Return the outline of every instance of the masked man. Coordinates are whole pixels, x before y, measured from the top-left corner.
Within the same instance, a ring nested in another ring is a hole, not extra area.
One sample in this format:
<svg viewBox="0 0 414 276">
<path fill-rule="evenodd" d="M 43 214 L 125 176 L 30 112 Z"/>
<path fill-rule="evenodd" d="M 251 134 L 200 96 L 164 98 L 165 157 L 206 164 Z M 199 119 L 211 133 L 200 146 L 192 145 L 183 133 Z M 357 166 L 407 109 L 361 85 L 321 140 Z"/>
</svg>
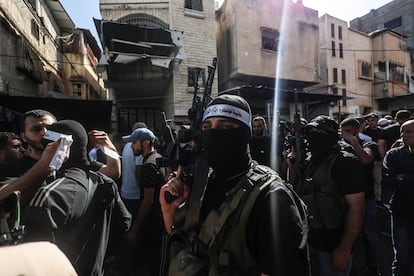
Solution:
<svg viewBox="0 0 414 276">
<path fill-rule="evenodd" d="M 23 223 L 28 231 L 24 241 L 49 241 L 54 243 L 64 252 L 75 268 L 79 275 L 101 275 L 103 271 L 103 263 L 109 236 L 111 221 L 114 220 L 114 224 L 121 233 L 129 229 L 130 216 L 120 198 L 115 182 L 111 179 L 102 174 L 90 171 L 90 163 L 87 157 L 87 150 L 88 136 L 83 126 L 78 122 L 71 120 L 61 120 L 47 127 L 46 132 L 53 132 L 59 135 L 65 135 L 66 138 L 60 138 L 57 142 L 62 143 L 62 139 L 74 141 L 67 149 L 58 148 L 61 158 L 53 158 L 48 168 L 53 168 L 52 164 L 56 164 L 53 173 L 46 177 L 30 199 L 29 204 L 26 208 Z M 64 161 L 59 166 L 57 160 Z"/>
<path fill-rule="evenodd" d="M 310 226 L 309 242 L 311 253 L 312 275 L 349 275 L 353 253 L 353 248 L 362 227 L 364 208 L 364 200 L 365 190 L 362 166 L 355 155 L 341 151 L 338 143 L 339 139 L 338 129 L 339 125 L 332 119 L 327 116 L 321 115 L 313 119 L 305 128 L 306 137 L 308 142 L 309 153 L 304 163 L 300 168 L 299 177 L 293 182 L 295 189 L 307 205 L 311 219 Z"/>
<path fill-rule="evenodd" d="M 189 188 L 177 177 L 170 180 L 161 190 L 160 199 L 165 227 L 173 241 L 177 232 L 193 233 L 197 238 L 190 241 L 190 247 L 179 253 L 169 264 L 168 275 L 173 275 L 191 273 L 186 268 L 199 271 L 200 275 L 225 272 L 240 275 L 309 275 L 306 242 L 307 224 L 306 215 L 302 203 L 293 190 L 270 168 L 259 165 L 251 159 L 248 145 L 252 135 L 250 106 L 243 98 L 233 95 L 221 95 L 211 101 L 204 113 L 202 121 L 201 145 L 204 150 L 204 158 L 211 169 L 206 186 L 201 196 L 201 206 L 196 208 L 200 198 L 193 199 L 200 187 L 196 187 L 199 183 L 197 173 L 189 200 Z M 177 211 L 177 206 L 181 206 L 183 202 L 188 202 L 186 222 L 183 226 L 173 221 Z M 183 254 L 195 255 L 199 259 L 198 264 L 187 262 L 185 268 L 178 262 L 183 258 Z M 191 228 L 187 222 L 190 214 L 199 214 L 199 224 Z M 179 197 L 169 204 L 164 200 L 166 191 Z M 199 240 L 200 244 L 192 244 Z"/>
</svg>

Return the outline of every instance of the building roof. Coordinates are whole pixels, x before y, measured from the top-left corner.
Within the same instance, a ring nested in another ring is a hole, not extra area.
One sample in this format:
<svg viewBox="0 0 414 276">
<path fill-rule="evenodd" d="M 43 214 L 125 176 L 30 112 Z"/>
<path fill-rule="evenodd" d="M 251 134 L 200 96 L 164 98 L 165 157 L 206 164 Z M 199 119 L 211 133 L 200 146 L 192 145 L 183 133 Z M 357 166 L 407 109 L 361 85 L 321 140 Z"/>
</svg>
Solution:
<svg viewBox="0 0 414 276">
<path fill-rule="evenodd" d="M 372 32 L 367 35 L 370 36 L 374 37 L 383 33 L 388 32 L 392 33 L 400 37 L 406 38 L 408 37 L 404 35 L 391 29 L 386 28 L 382 29 L 379 29 Z"/>
<path fill-rule="evenodd" d="M 75 27 L 74 23 L 64 8 L 60 1 L 54 0 L 45 0 L 46 5 L 48 6 L 50 10 L 55 21 L 62 32 L 72 32 Z"/>
</svg>

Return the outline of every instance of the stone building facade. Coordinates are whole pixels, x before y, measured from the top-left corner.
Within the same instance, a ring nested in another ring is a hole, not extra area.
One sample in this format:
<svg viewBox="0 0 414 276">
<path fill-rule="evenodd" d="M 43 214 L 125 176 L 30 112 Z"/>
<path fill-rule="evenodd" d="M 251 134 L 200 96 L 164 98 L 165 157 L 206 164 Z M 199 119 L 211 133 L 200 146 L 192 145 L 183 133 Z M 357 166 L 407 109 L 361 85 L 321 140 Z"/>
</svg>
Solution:
<svg viewBox="0 0 414 276">
<path fill-rule="evenodd" d="M 76 109 L 76 101 L 70 105 L 62 100 L 55 100 L 52 105 L 47 99 L 51 98 L 68 99 L 106 99 L 106 95 L 103 85 L 103 81 L 96 72 L 95 68 L 101 53 L 98 45 L 88 30 L 75 29 L 75 25 L 59 1 L 47 0 L 0 0 L 0 126 L 15 131 L 19 129 L 18 118 L 23 113 L 31 109 L 41 108 L 53 111 L 58 118 L 70 118 Z"/>
<path fill-rule="evenodd" d="M 14 1 L 0 0 L 0 7 L 1 29 L 0 33 L 1 39 L 0 49 L 1 53 L 0 74 L 0 79 L 2 83 L 0 87 L 0 91 L 6 94 L 22 96 L 40 96 L 44 94 L 49 90 L 56 90 L 61 83 L 55 77 L 60 75 L 62 70 L 61 55 L 57 48 L 56 41 L 56 37 L 69 34 L 74 27 L 73 23 L 67 15 L 63 17 L 63 21 L 57 21 L 50 9 L 49 2 L 36 0 L 31 1 L 25 0 L 18 0 Z"/>
<path fill-rule="evenodd" d="M 118 131 L 123 132 L 129 132 L 132 125 L 135 121 L 144 121 L 158 133 L 162 131 L 164 122 L 162 121 L 161 112 L 165 112 L 167 118 L 171 119 L 178 124 L 187 122 L 188 110 L 191 106 L 193 97 L 195 68 L 201 68 L 201 75 L 199 79 L 199 94 L 204 86 L 203 82 L 207 77 L 207 67 L 217 55 L 216 49 L 214 0 L 175 1 L 169 0 L 138 0 L 100 0 L 100 9 L 103 22 L 108 21 L 137 26 L 137 32 L 146 32 L 150 29 L 163 30 L 162 35 L 169 34 L 171 30 L 181 32 L 182 44 L 181 49 L 174 50 L 167 63 L 160 66 L 156 64 L 157 54 L 156 50 L 150 55 L 144 55 L 145 49 L 139 48 L 142 44 L 155 46 L 154 40 L 130 42 L 133 37 L 114 40 L 123 42 L 129 39 L 128 45 L 139 46 L 128 55 L 137 58 L 131 62 L 120 64 L 114 58 L 114 49 L 104 49 L 105 53 L 108 58 L 106 86 L 114 97 L 116 104 L 118 120 Z M 212 95 L 217 95 L 217 75 L 216 73 L 212 89 Z M 173 48 L 177 46 L 164 41 L 163 45 L 169 45 Z M 180 51 L 180 58 L 175 57 L 176 51 Z M 123 28 L 129 26 L 118 26 Z"/>
</svg>

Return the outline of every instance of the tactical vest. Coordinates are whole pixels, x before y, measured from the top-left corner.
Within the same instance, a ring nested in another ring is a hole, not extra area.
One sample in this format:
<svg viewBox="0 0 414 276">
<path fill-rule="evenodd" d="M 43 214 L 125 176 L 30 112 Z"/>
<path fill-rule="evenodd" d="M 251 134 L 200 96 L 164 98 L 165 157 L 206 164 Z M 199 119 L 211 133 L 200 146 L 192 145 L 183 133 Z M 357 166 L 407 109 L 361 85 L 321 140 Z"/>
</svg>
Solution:
<svg viewBox="0 0 414 276">
<path fill-rule="evenodd" d="M 243 275 L 257 275 L 261 271 L 256 271 L 258 264 L 248 249 L 246 239 L 246 230 L 248 219 L 255 202 L 261 191 L 267 187 L 280 177 L 274 174 L 267 174 L 265 167 L 257 166 L 252 170 L 236 186 L 231 189 L 226 200 L 218 210 L 211 211 L 207 217 L 200 232 L 199 237 L 204 243 L 208 245 L 208 251 L 210 263 L 210 271 L 209 275 L 220 275 L 220 271 L 227 271 L 233 267 L 237 268 Z"/>
<path fill-rule="evenodd" d="M 241 275 L 260 275 L 261 271 L 258 270 L 259 265 L 256 260 L 251 254 L 248 248 L 246 237 L 247 224 L 252 210 L 261 192 L 273 183 L 284 187 L 281 188 L 292 191 L 289 195 L 296 204 L 299 210 L 302 228 L 302 240 L 299 247 L 303 249 L 306 245 L 308 228 L 306 211 L 305 207 L 291 187 L 285 184 L 281 178 L 276 173 L 265 166 L 258 165 L 248 172 L 244 180 L 240 181 L 238 185 L 231 190 L 225 203 L 220 207 L 218 211 L 212 211 L 208 216 L 199 234 L 199 238 L 209 245 L 210 270 L 209 275 L 223 275 L 223 271 L 231 275 L 235 275 L 231 268 L 237 268 L 237 272 Z"/>
<path fill-rule="evenodd" d="M 339 229 L 343 224 L 347 208 L 347 204 L 344 197 L 340 192 L 337 184 L 332 177 L 332 168 L 338 158 L 342 155 L 349 155 L 351 154 L 341 151 L 331 151 L 323 161 L 317 163 L 310 160 L 306 161 L 304 172 L 304 175 L 300 178 L 299 183 L 295 184 L 295 189 L 307 206 L 308 207 L 310 227 L 312 229 Z"/>
<path fill-rule="evenodd" d="M 266 166 L 255 165 L 237 185 L 230 190 L 225 201 L 218 210 L 211 211 L 204 222 L 198 235 L 193 232 L 187 233 L 179 229 L 174 231 L 170 236 L 168 252 L 162 252 L 172 257 L 169 265 L 168 274 L 162 269 L 161 275 L 177 276 L 204 275 L 214 276 L 219 275 L 260 275 L 259 264 L 249 251 L 246 239 L 246 232 L 248 220 L 253 207 L 261 192 L 273 183 L 277 185 L 283 185 L 283 189 L 291 191 L 289 195 L 298 207 L 302 228 L 302 241 L 298 248 L 305 248 L 307 241 L 308 227 L 306 207 L 289 185 L 285 184 L 277 174 Z M 171 256 L 171 251 L 178 252 Z M 176 249 L 178 244 L 182 250 Z M 163 254 L 163 258 L 168 257 Z"/>
</svg>

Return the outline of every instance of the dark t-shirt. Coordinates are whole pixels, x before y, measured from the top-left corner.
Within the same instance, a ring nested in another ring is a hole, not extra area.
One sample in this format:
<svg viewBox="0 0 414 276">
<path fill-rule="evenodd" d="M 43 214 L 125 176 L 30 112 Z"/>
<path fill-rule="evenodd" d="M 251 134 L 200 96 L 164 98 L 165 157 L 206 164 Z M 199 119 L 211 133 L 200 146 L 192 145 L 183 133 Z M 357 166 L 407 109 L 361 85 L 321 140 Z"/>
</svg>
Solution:
<svg viewBox="0 0 414 276">
<path fill-rule="evenodd" d="M 24 212 L 23 223 L 26 227 L 25 241 L 50 241 L 55 243 L 65 254 L 73 264 L 79 275 L 102 275 L 103 261 L 105 256 L 108 233 L 110 229 L 120 236 L 129 228 L 130 216 L 121 200 L 115 184 L 112 179 L 101 174 L 100 183 L 106 183 L 97 185 L 94 193 L 89 193 L 90 188 L 88 175 L 88 171 L 78 168 L 72 168 L 58 172 L 56 179 L 44 182 L 30 201 Z M 89 202 L 88 196 L 93 196 Z M 111 221 L 115 224 L 110 227 Z"/>
<path fill-rule="evenodd" d="M 38 160 L 34 159 L 29 156 L 23 156 L 25 157 L 16 160 L 12 162 L 5 167 L 3 172 L 5 177 L 19 177 L 21 176 L 34 166 L 34 165 Z"/>
<path fill-rule="evenodd" d="M 331 174 L 333 179 L 338 185 L 339 192 L 343 195 L 353 194 L 357 193 L 364 192 L 366 188 L 365 186 L 362 166 L 356 156 L 343 156 L 341 155 L 333 165 Z M 338 229 L 328 230 L 324 229 L 318 230 L 310 228 L 309 243 L 311 247 L 329 252 L 332 252 L 338 246 L 341 239 L 344 228 L 344 225 Z"/>
<path fill-rule="evenodd" d="M 368 164 L 363 165 L 364 183 L 366 185 L 365 198 L 370 199 L 376 198 L 375 197 L 375 190 L 374 186 L 375 184 L 375 180 L 373 172 L 374 166 L 374 161 L 380 160 L 379 154 L 378 147 L 377 143 L 370 141 L 363 141 L 365 142 L 361 142 L 361 146 L 365 149 L 364 150 L 370 149 L 369 150 L 373 156 L 373 161 Z M 355 152 L 353 148 L 350 144 L 343 142 L 341 144 L 343 150 L 347 151 L 347 152 L 355 154 Z"/>
<path fill-rule="evenodd" d="M 141 190 L 142 200 L 144 200 L 145 192 L 144 194 L 144 189 L 150 188 L 154 188 L 154 194 L 153 203 L 147 217 L 143 223 L 138 239 L 138 245 L 144 248 L 153 248 L 159 252 L 161 245 L 161 238 L 164 233 L 164 228 L 161 209 L 159 201 L 159 194 L 161 187 L 163 184 L 164 175 L 162 173 L 160 168 L 156 166 L 156 159 L 163 157 L 155 151 L 143 158 L 143 163 L 141 166 L 140 188 Z"/>
<path fill-rule="evenodd" d="M 382 173 L 382 185 L 395 190 L 391 201 L 391 208 L 394 216 L 403 217 L 413 219 L 414 201 L 414 154 L 405 146 L 400 147 L 391 149 L 387 153 L 384 158 Z"/>
<path fill-rule="evenodd" d="M 384 129 L 385 137 L 387 148 L 389 150 L 394 143 L 394 142 L 400 138 L 400 125 L 399 123 L 395 123 L 395 124 L 390 125 L 385 128 Z"/>
<path fill-rule="evenodd" d="M 374 142 L 378 143 L 378 140 L 382 139 L 385 140 L 385 134 L 384 130 L 379 128 L 373 129 L 372 129 L 368 127 L 362 132 L 365 134 L 371 137 Z"/>
<path fill-rule="evenodd" d="M 252 159 L 256 161 L 260 164 L 263 165 L 270 166 L 271 143 L 271 138 L 267 136 L 264 137 L 259 139 L 253 136 L 251 140 L 249 145 L 250 147 L 250 151 Z"/>
</svg>

